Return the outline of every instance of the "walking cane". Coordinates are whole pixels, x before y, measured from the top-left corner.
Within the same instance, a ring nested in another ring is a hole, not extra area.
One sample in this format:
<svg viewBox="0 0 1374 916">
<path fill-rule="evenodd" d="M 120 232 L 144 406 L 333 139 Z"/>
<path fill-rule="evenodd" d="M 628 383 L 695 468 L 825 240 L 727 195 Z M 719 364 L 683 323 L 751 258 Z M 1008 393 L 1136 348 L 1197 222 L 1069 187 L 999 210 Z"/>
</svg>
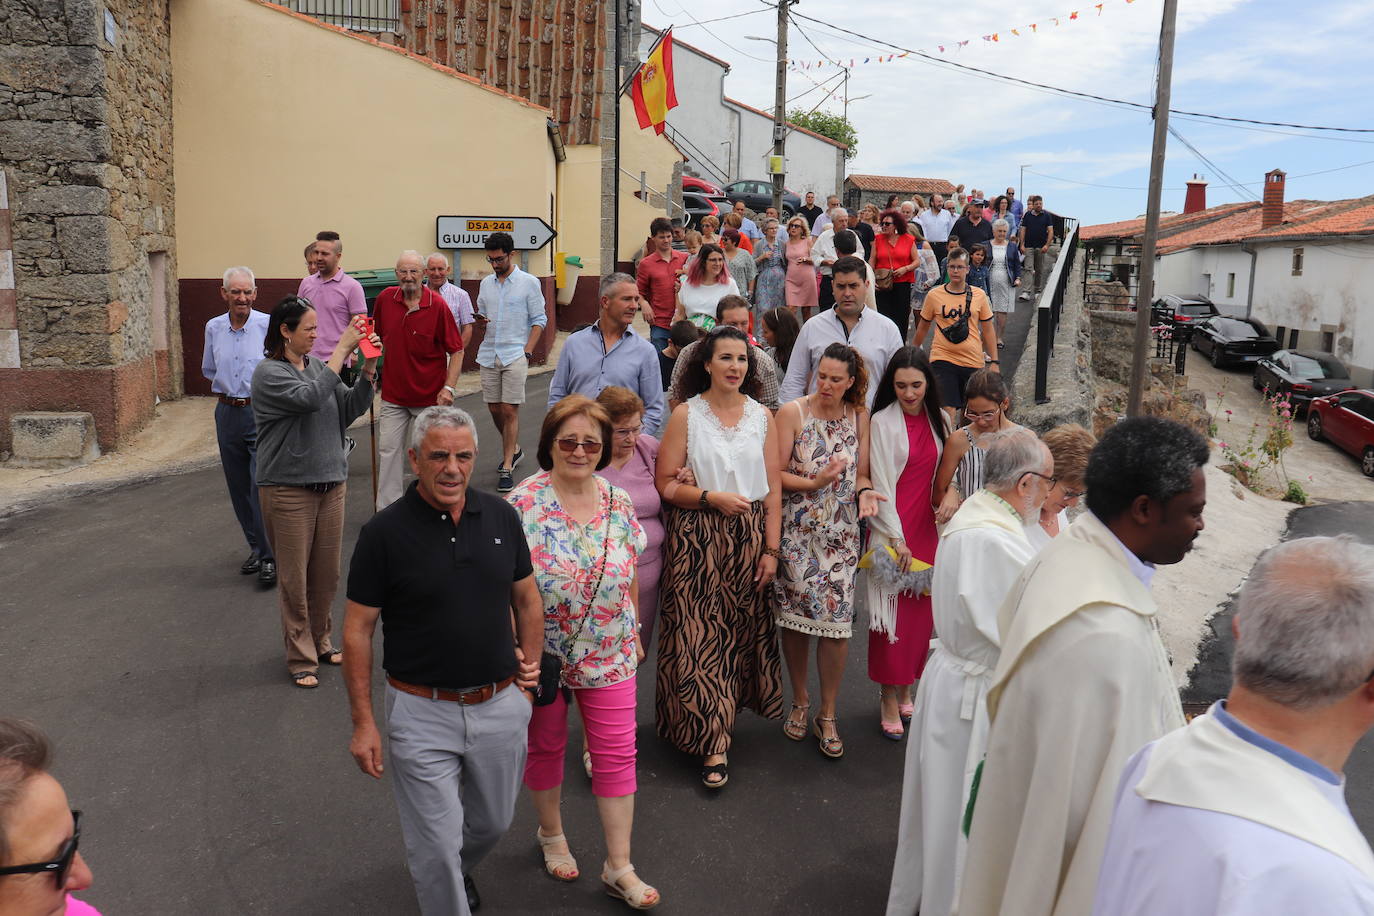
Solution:
<svg viewBox="0 0 1374 916">
<path fill-rule="evenodd" d="M 377 447 L 376 434 L 375 398 L 369 406 L 369 425 L 371 445 L 371 477 L 373 505 L 376 506 L 378 493 Z"/>
</svg>

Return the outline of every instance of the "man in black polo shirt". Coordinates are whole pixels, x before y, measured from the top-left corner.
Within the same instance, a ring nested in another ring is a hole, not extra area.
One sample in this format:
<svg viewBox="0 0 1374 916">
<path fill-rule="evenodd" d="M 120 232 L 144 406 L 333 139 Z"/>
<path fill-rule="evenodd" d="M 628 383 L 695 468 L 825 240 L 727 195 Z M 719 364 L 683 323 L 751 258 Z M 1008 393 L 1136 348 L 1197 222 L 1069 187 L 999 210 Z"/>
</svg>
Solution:
<svg viewBox="0 0 1374 916">
<path fill-rule="evenodd" d="M 1054 220 L 1053 215 L 1043 209 L 1043 198 L 1039 195 L 1032 195 L 1028 200 L 1028 208 L 1023 215 L 1018 232 L 1018 246 L 1024 259 L 1028 255 L 1034 277 L 1034 292 L 1023 292 L 1020 298 L 1028 298 L 1032 294 L 1038 297 L 1043 289 L 1046 272 L 1046 256 L 1054 240 Z"/>
<path fill-rule="evenodd" d="M 380 779 L 383 771 L 381 740 L 371 703 L 372 640 L 377 620 L 382 618 L 387 726 L 395 773 L 393 783 L 412 877 L 421 909 L 426 916 L 466 916 L 478 903 L 470 872 L 510 826 L 523 774 L 531 703 L 523 688 L 535 688 L 543 640 L 543 610 L 520 520 L 514 509 L 498 497 L 467 488 L 478 450 L 472 416 L 457 408 L 439 405 L 423 410 L 414 422 L 409 457 L 417 478 L 401 499 L 376 514 L 361 530 L 350 565 L 344 638 L 344 670 L 354 728 L 349 750 L 364 773 Z"/>
</svg>

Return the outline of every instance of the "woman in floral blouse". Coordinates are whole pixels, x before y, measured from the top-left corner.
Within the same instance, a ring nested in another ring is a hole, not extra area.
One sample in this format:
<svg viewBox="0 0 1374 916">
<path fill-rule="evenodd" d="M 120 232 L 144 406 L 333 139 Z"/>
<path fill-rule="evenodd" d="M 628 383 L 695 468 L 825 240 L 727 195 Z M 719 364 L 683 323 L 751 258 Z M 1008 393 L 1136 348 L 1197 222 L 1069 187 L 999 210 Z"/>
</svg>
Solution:
<svg viewBox="0 0 1374 916">
<path fill-rule="evenodd" d="M 601 878 L 608 892 L 640 910 L 658 904 L 661 895 L 635 875 L 630 856 L 636 774 L 635 719 L 635 671 L 644 654 L 638 638 L 637 559 L 646 543 L 629 494 L 594 474 L 609 462 L 613 428 L 604 408 L 582 395 L 572 394 L 557 402 L 545 416 L 537 452 L 541 472 L 521 482 L 507 497 L 521 515 L 545 609 L 545 652 L 561 659 L 560 691 L 551 704 L 535 707 L 529 728 L 529 749 L 524 780 L 531 793 L 539 820 L 537 836 L 549 875 L 564 881 L 576 880 L 579 873 L 562 830 L 560 804 L 569 697 L 576 697 L 592 761 L 592 790 L 597 799 L 608 852 Z"/>
</svg>

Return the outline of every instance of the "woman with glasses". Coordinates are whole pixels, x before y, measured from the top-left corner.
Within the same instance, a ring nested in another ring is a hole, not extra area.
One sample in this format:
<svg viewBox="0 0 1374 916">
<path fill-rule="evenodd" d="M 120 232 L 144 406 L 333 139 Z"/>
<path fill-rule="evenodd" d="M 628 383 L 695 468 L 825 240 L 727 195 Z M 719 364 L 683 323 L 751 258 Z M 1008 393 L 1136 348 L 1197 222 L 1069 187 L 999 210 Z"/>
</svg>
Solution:
<svg viewBox="0 0 1374 916">
<path fill-rule="evenodd" d="M 938 540 L 932 501 L 933 481 L 947 437 L 947 424 L 927 355 L 917 347 L 905 346 L 892 356 L 877 387 L 870 424 L 869 475 L 879 499 L 874 516 L 869 519 L 869 545 L 876 557 L 867 577 L 867 605 L 869 616 L 868 677 L 880 685 L 880 731 L 886 739 L 901 741 L 912 712 L 912 685 L 921 677 L 934 624 L 929 589 L 911 587 L 899 577 L 909 569 L 913 558 L 934 565 Z M 888 563 L 885 547 L 895 553 L 895 562 Z"/>
<path fill-rule="evenodd" d="M 272 311 L 264 343 L 266 357 L 255 368 L 251 386 L 251 403 L 257 427 L 257 477 L 263 520 L 278 563 L 278 589 L 288 671 L 296 687 L 317 688 L 319 664 L 342 665 L 342 653 L 333 647 L 331 609 L 338 584 L 348 467 L 344 440 L 347 427 L 372 405 L 376 358 L 366 359 L 353 387 L 338 378 L 344 364 L 365 333 L 365 317 L 357 315 L 345 328 L 327 364 L 309 355 L 317 335 L 317 315 L 308 300 L 288 295 Z M 382 344 L 375 333 L 369 337 L 378 350 Z"/>
<path fill-rule="evenodd" d="M 686 275 L 677 280 L 677 308 L 672 321 L 689 320 L 697 326 L 708 330 L 714 326 L 716 307 L 720 299 L 727 295 L 740 295 L 739 287 L 727 268 L 727 258 L 721 247 L 716 244 L 704 243 L 696 257 L 688 262 Z"/>
<path fill-rule="evenodd" d="M 1020 286 L 1021 256 L 1017 243 L 1009 239 L 1010 223 L 1008 219 L 1000 218 L 992 221 L 993 237 L 990 243 L 986 243 L 991 254 L 988 267 L 989 293 L 995 318 L 995 328 L 1001 350 L 1005 344 L 1003 338 L 1006 324 L 1015 307 L 1016 289 Z"/>
<path fill-rule="evenodd" d="M 802 324 L 812 316 L 818 306 L 818 283 L 815 265 L 811 258 L 811 246 L 808 224 L 804 217 L 797 215 L 787 221 L 787 239 L 784 250 L 787 268 L 786 281 L 786 305 Z"/>
<path fill-rule="evenodd" d="M 574 881 L 580 874 L 563 832 L 560 807 L 569 702 L 577 700 L 591 761 L 592 793 L 596 796 L 608 853 L 600 878 L 610 894 L 641 910 L 660 903 L 660 894 L 637 877 L 630 859 L 636 778 L 635 674 L 645 654 L 639 638 L 637 562 L 647 542 L 629 494 L 595 474 L 610 462 L 613 427 L 605 408 L 583 395 L 571 394 L 558 401 L 545 416 L 536 453 L 541 471 L 519 483 L 507 497 L 521 516 L 545 610 L 545 661 L 559 665 L 559 688 L 550 702 L 533 709 L 524 781 L 531 793 L 539 823 L 536 837 L 548 875 L 560 881 Z"/>
<path fill-rule="evenodd" d="M 93 907 L 70 896 L 70 892 L 87 890 L 92 884 L 93 874 L 78 850 L 81 812 L 72 810 L 62 786 L 48 771 L 52 756 L 49 741 L 34 725 L 18 719 L 0 718 L 0 912 L 17 916 L 100 916 Z"/>
<path fill-rule="evenodd" d="M 994 433 L 1023 428 L 1010 419 L 1007 413 L 1011 406 L 1009 389 L 1001 374 L 989 368 L 973 373 L 966 385 L 963 415 L 966 425 L 952 437 L 942 457 L 935 481 L 935 491 L 937 503 L 936 520 L 940 525 L 947 522 L 965 499 L 983 486 L 986 448 L 982 440 Z"/>
<path fill-rule="evenodd" d="M 895 323 L 905 339 L 910 319 L 913 281 L 921 264 L 918 240 L 907 232 L 907 222 L 899 210 L 889 209 L 882 213 L 879 220 L 880 232 L 874 239 L 871 262 L 877 282 L 876 298 L 878 311 Z"/>
<path fill-rule="evenodd" d="M 815 636 L 820 692 L 819 711 L 809 725 L 822 753 L 831 758 L 843 757 L 845 747 L 837 732 L 836 701 L 846 661 L 854 616 L 855 580 L 860 553 L 859 520 L 875 513 L 878 500 L 867 474 L 869 419 L 866 407 L 867 376 L 863 360 L 855 349 L 836 341 L 824 349 L 816 371 L 815 392 L 783 406 L 777 416 L 783 498 L 782 553 L 775 592 L 775 613 L 792 690 L 792 704 L 782 730 L 787 737 L 798 742 L 807 737 L 810 702 L 808 673 L 811 638 Z"/>
<path fill-rule="evenodd" d="M 761 227 L 765 238 L 757 242 L 754 255 L 757 272 L 753 302 L 756 330 L 763 314 L 774 308 L 782 307 L 785 303 L 785 290 L 787 269 L 784 240 L 778 238 L 778 223 L 776 219 L 768 218 L 763 221 Z"/>
<path fill-rule="evenodd" d="M 659 624 L 656 695 L 656 731 L 681 751 L 703 758 L 702 783 L 709 789 L 719 789 L 728 782 L 727 757 L 737 710 L 748 707 L 766 718 L 782 718 L 780 663 L 768 599 L 777 570 L 781 533 L 781 487 L 776 429 L 771 413 L 754 399 L 758 391 L 757 367 L 746 335 L 732 326 L 721 326 L 712 331 L 693 351 L 678 386 L 688 399 L 673 411 L 660 446 L 655 480 L 663 500 L 666 532 Z M 679 472 L 688 469 L 695 484 L 681 482 Z"/>
<path fill-rule="evenodd" d="M 1092 433 L 1078 424 L 1066 424 L 1051 429 L 1041 437 L 1053 456 L 1055 480 L 1035 521 L 1025 526 L 1026 536 L 1037 553 L 1069 525 L 1068 509 L 1076 506 L 1086 491 L 1085 481 L 1088 458 L 1097 440 Z"/>
</svg>

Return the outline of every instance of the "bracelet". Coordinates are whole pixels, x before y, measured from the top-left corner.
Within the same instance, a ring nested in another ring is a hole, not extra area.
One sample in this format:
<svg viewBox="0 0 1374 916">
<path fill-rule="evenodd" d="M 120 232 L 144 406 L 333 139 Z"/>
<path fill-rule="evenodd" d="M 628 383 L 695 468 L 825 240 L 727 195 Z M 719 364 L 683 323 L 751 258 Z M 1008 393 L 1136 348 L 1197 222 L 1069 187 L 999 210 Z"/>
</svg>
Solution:
<svg viewBox="0 0 1374 916">
<path fill-rule="evenodd" d="M 763 550 L 764 555 L 773 557 L 776 560 L 780 560 L 781 556 L 780 548 L 774 547 L 769 547 L 765 546 Z"/>
<path fill-rule="evenodd" d="M 872 491 L 875 489 L 870 486 L 869 487 L 865 487 L 858 490 L 855 495 L 856 500 L 860 497 L 866 492 Z"/>
<path fill-rule="evenodd" d="M 704 509 L 709 508 L 709 504 L 707 498 L 709 491 L 705 489 L 702 489 L 700 494 L 698 502 L 700 508 Z"/>
</svg>

